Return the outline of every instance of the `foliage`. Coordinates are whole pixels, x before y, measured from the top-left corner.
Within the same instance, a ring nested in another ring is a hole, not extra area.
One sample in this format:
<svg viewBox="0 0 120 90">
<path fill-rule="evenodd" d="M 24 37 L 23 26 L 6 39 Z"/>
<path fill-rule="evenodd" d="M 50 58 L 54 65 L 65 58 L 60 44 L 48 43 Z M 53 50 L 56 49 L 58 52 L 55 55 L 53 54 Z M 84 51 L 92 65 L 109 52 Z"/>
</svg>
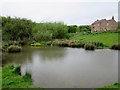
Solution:
<svg viewBox="0 0 120 90">
<path fill-rule="evenodd" d="M 84 47 L 84 43 L 76 40 L 73 40 L 63 39 L 61 40 L 55 40 L 52 42 L 50 43 L 53 45 L 59 46 L 62 47 L 75 47 L 79 48 Z"/>
<path fill-rule="evenodd" d="M 32 44 L 30 45 L 32 46 L 41 46 L 42 44 L 37 42 Z"/>
<path fill-rule="evenodd" d="M 120 44 L 115 44 L 111 46 L 111 49 L 120 50 Z"/>
<path fill-rule="evenodd" d="M 88 25 L 82 25 L 84 26 L 79 26 L 77 30 L 77 32 L 90 32 L 91 31 L 91 27 Z"/>
<path fill-rule="evenodd" d="M 91 27 L 88 25 L 76 26 L 78 25 L 71 25 L 69 26 L 68 27 L 68 33 L 73 33 L 86 32 L 90 32 L 91 31 Z"/>
<path fill-rule="evenodd" d="M 2 17 L 2 34 L 3 38 L 1 38 L 5 41 L 10 40 L 14 41 L 19 40 L 23 40 L 27 38 L 30 38 L 32 34 L 31 32 L 33 24 L 31 20 L 28 20 L 24 18 L 20 19 L 22 18 L 16 18 L 6 17 Z"/>
<path fill-rule="evenodd" d="M 19 75 L 21 75 L 21 65 L 17 65 L 19 66 L 14 67 L 13 72 Z"/>
<path fill-rule="evenodd" d="M 77 30 L 77 26 L 75 25 L 70 25 L 72 26 L 68 26 L 68 33 L 76 33 Z"/>
<path fill-rule="evenodd" d="M 104 88 L 119 88 L 120 87 L 120 83 L 115 83 L 113 84 L 108 86 L 104 86 Z"/>
<path fill-rule="evenodd" d="M 32 30 L 33 36 L 36 41 L 47 41 L 58 38 L 59 39 L 66 38 L 67 34 L 67 26 L 63 24 L 65 23 L 57 22 L 59 23 L 53 22 L 55 23 L 51 23 L 47 22 L 49 23 L 36 23 L 36 25 L 34 26 Z"/>
<path fill-rule="evenodd" d="M 94 44 L 88 43 L 84 45 L 85 50 L 95 50 L 96 46 Z"/>
<path fill-rule="evenodd" d="M 114 84 L 107 86 L 103 86 L 105 87 L 94 89 L 97 90 L 120 90 L 120 83 L 114 83 Z"/>
<path fill-rule="evenodd" d="M 97 47 L 101 47 L 99 46 L 103 47 L 104 46 L 102 42 L 93 42 L 91 43 Z"/>
<path fill-rule="evenodd" d="M 7 49 L 8 52 L 11 53 L 17 52 L 21 52 L 22 48 L 20 46 L 14 45 L 10 45 Z"/>
</svg>

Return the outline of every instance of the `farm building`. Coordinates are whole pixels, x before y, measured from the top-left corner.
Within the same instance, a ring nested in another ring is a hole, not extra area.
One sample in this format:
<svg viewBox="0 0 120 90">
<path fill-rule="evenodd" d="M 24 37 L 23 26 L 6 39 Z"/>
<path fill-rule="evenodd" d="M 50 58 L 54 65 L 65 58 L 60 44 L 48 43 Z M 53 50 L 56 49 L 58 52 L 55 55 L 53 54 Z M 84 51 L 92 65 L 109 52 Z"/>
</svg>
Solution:
<svg viewBox="0 0 120 90">
<path fill-rule="evenodd" d="M 91 28 L 91 32 L 102 31 L 115 31 L 116 30 L 118 25 L 117 26 L 117 22 L 114 20 L 114 16 L 113 15 L 112 19 L 108 20 L 104 19 L 95 21 L 96 22 L 92 23 Z"/>
</svg>

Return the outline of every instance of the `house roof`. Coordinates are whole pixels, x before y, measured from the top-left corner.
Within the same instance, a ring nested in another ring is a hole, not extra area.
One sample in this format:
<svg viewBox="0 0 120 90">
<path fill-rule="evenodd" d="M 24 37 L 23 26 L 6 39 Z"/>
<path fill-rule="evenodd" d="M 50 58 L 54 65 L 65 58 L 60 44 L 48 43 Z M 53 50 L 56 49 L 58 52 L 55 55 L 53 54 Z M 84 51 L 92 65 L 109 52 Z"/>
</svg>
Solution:
<svg viewBox="0 0 120 90">
<path fill-rule="evenodd" d="M 116 21 L 112 19 L 109 20 L 103 19 L 101 20 L 97 20 L 93 23 L 92 24 L 92 25 L 97 24 L 102 24 L 100 23 L 104 24 L 106 23 L 113 24 L 116 22 Z"/>
</svg>

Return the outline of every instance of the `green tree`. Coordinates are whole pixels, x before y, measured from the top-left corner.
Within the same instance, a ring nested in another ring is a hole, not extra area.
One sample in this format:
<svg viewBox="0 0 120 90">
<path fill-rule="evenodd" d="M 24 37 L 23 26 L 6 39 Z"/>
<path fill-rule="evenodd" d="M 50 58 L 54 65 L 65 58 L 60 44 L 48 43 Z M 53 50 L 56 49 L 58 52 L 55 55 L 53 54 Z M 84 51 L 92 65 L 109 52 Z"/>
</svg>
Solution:
<svg viewBox="0 0 120 90">
<path fill-rule="evenodd" d="M 2 17 L 2 34 L 3 38 L 1 39 L 6 40 L 14 40 L 12 41 L 17 40 L 24 40 L 25 38 L 29 38 L 32 36 L 32 32 L 31 34 L 33 24 L 31 20 L 28 20 L 24 18 L 20 19 L 22 18 L 16 18 L 6 17 Z"/>
<path fill-rule="evenodd" d="M 68 33 L 76 33 L 77 30 L 77 26 L 75 25 L 70 25 L 72 26 L 68 26 Z"/>
<path fill-rule="evenodd" d="M 49 22 L 45 23 L 36 23 L 32 30 L 33 36 L 35 40 L 40 41 L 47 41 L 53 39 L 57 39 L 55 38 L 59 39 L 64 38 L 67 36 L 67 26 L 63 24 L 65 23 L 58 22 L 54 22 L 52 23 Z"/>
</svg>

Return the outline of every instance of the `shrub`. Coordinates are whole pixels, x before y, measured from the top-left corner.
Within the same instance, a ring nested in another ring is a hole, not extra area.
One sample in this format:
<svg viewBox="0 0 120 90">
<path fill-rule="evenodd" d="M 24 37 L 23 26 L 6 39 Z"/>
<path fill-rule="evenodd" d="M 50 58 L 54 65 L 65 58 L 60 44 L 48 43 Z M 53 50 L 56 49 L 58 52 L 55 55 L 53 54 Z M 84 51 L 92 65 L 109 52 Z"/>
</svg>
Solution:
<svg viewBox="0 0 120 90">
<path fill-rule="evenodd" d="M 18 44 L 19 45 L 23 46 L 27 44 L 28 40 L 27 39 L 27 43 L 26 40 L 20 40 Z"/>
<path fill-rule="evenodd" d="M 79 48 L 84 47 L 85 43 L 80 42 L 80 43 L 77 44 L 77 47 L 81 47 Z"/>
<path fill-rule="evenodd" d="M 103 43 L 101 42 L 92 42 L 92 44 L 93 44 L 97 47 L 101 46 L 102 47 L 103 47 Z"/>
<path fill-rule="evenodd" d="M 111 46 L 111 49 L 118 50 L 120 50 L 120 44 L 115 44 Z"/>
<path fill-rule="evenodd" d="M 7 49 L 8 52 L 11 53 L 17 52 L 21 52 L 22 48 L 16 45 L 10 45 Z"/>
<path fill-rule="evenodd" d="M 42 44 L 37 42 L 32 44 L 30 45 L 32 46 L 41 46 Z"/>
<path fill-rule="evenodd" d="M 45 43 L 49 46 L 52 45 L 52 41 L 49 41 Z"/>
<path fill-rule="evenodd" d="M 22 77 L 26 80 L 27 78 L 31 78 L 31 74 L 29 73 L 25 73 L 27 74 Z"/>
<path fill-rule="evenodd" d="M 63 39 L 61 40 L 54 40 L 52 43 L 52 45 L 64 47 L 72 47 L 75 48 L 73 47 L 81 48 L 79 47 L 84 47 L 84 43 L 82 42 L 81 42 L 74 40 Z"/>
<path fill-rule="evenodd" d="M 75 25 L 70 25 L 72 26 L 67 26 L 68 28 L 68 33 L 76 33 L 77 29 L 77 26 Z"/>
<path fill-rule="evenodd" d="M 85 50 L 95 50 L 96 46 L 92 44 L 85 44 L 84 46 Z"/>
<path fill-rule="evenodd" d="M 8 65 L 8 68 L 13 69 L 14 69 L 14 65 L 13 64 L 11 65 L 12 64 Z"/>
<path fill-rule="evenodd" d="M 13 70 L 13 72 L 19 75 L 21 75 L 21 66 L 20 65 L 16 66 Z"/>
</svg>

